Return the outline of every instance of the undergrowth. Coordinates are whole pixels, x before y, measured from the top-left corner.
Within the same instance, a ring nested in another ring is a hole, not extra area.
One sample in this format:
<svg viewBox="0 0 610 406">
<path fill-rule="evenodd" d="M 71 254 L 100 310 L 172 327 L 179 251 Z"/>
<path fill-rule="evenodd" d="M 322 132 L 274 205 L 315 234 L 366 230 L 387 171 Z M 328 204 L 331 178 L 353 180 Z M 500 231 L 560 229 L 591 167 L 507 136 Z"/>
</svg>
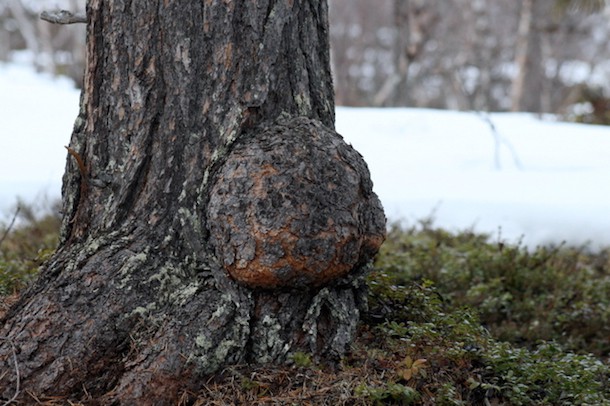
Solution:
<svg viewBox="0 0 610 406">
<path fill-rule="evenodd" d="M 332 405 L 610 405 L 610 369 L 608 362 L 610 347 L 610 250 L 591 252 L 584 247 L 541 247 L 533 250 L 491 241 L 487 236 L 470 232 L 450 233 L 425 221 L 411 228 L 392 226 L 369 278 L 369 310 L 363 314 L 357 337 L 350 350 L 338 365 L 318 365 L 310 354 L 296 353 L 288 366 L 231 366 L 207 380 L 199 393 L 186 392 L 175 402 L 186 405 L 269 404 Z M 58 215 L 53 212 L 44 216 L 27 215 L 27 209 L 16 226 L 0 246 L 0 296 L 14 293 L 28 284 L 36 274 L 40 262 L 51 253 L 57 242 Z"/>
<path fill-rule="evenodd" d="M 555 341 L 568 350 L 583 353 L 591 353 L 606 359 L 610 356 L 610 249 L 592 252 L 585 247 L 539 247 L 531 251 L 520 245 L 507 245 L 500 242 L 491 242 L 487 236 L 470 232 L 454 233 L 435 227 L 427 220 L 418 226 L 406 229 L 396 225 L 392 227 L 376 263 L 377 275 L 385 275 L 386 283 L 404 285 L 423 280 L 433 281 L 439 294 L 453 307 L 467 306 L 475 310 L 481 322 L 497 339 L 532 348 L 540 341 Z"/>
<path fill-rule="evenodd" d="M 58 242 L 58 232 L 60 224 L 59 203 L 52 204 L 45 202 L 38 205 L 26 204 L 20 201 L 10 215 L 10 220 L 0 224 L 0 280 L 0 297 L 15 293 L 27 285 L 37 276 L 40 265 L 56 250 Z"/>
</svg>

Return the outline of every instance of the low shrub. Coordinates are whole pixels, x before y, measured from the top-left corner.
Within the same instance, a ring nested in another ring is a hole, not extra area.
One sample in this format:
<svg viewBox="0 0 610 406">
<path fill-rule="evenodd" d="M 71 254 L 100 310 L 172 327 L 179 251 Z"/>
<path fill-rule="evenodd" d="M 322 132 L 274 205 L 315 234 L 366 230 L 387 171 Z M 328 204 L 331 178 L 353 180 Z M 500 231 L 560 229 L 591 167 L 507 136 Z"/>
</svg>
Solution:
<svg viewBox="0 0 610 406">
<path fill-rule="evenodd" d="M 370 311 L 365 321 L 372 329 L 374 336 L 370 344 L 378 346 L 376 354 L 385 354 L 385 365 L 392 365 L 393 379 L 388 384 L 406 383 L 418 393 L 426 395 L 422 403 L 447 405 L 472 404 L 548 405 L 563 404 L 610 405 L 610 367 L 592 355 L 572 353 L 555 342 L 528 343 L 527 348 L 496 340 L 481 324 L 475 311 L 467 307 L 456 307 L 439 293 L 433 282 L 425 280 L 421 283 L 404 281 L 403 286 L 391 284 L 395 277 L 404 278 L 404 274 L 377 270 L 371 277 Z M 415 360 L 419 360 L 417 374 L 412 371 Z M 412 369 L 405 375 L 405 367 Z"/>
<path fill-rule="evenodd" d="M 593 252 L 584 247 L 541 247 L 529 250 L 519 244 L 513 245 L 490 241 L 489 237 L 468 231 L 456 233 L 433 227 L 428 220 L 416 227 L 404 228 L 395 225 L 391 227 L 388 238 L 376 263 L 377 272 L 373 282 L 380 274 L 391 275 L 393 285 L 404 285 L 423 280 L 433 281 L 440 296 L 454 306 L 468 306 L 476 311 L 481 321 L 497 339 L 531 347 L 541 340 L 548 341 L 553 340 L 572 351 L 606 357 L 610 354 L 610 256 L 609 249 Z"/>
<path fill-rule="evenodd" d="M 567 404 L 610 405 L 610 367 L 604 361 L 609 351 L 610 251 L 590 252 L 585 248 L 541 247 L 533 250 L 491 241 L 487 236 L 468 231 L 453 233 L 435 227 L 427 220 L 415 227 L 392 226 L 369 279 L 368 311 L 364 312 L 356 340 L 339 365 L 317 365 L 308 353 L 295 353 L 289 366 L 230 366 L 210 379 L 199 393 L 185 394 L 178 404 L 235 404 L 434 405 L 544 405 Z M 24 287 L 36 276 L 39 266 L 54 250 L 58 240 L 59 215 L 56 209 L 43 214 L 24 206 L 14 227 L 0 245 L 0 299 Z"/>
<path fill-rule="evenodd" d="M 57 246 L 60 222 L 58 203 L 50 204 L 45 203 L 40 207 L 20 202 L 11 216 L 11 220 L 0 226 L 0 272 L 0 297 L 14 293 L 28 284 L 37 276 L 40 265 L 53 253 Z"/>
</svg>

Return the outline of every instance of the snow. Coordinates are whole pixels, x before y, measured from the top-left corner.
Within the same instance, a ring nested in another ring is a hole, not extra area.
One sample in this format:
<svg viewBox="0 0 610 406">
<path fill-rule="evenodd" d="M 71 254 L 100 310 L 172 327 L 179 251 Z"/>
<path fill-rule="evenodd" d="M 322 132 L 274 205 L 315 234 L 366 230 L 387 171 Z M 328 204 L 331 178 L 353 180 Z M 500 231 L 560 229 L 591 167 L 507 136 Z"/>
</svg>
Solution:
<svg viewBox="0 0 610 406">
<path fill-rule="evenodd" d="M 558 244 L 563 241 L 576 246 L 590 241 L 594 246 L 610 244 L 610 135 L 610 128 L 542 120 L 528 113 L 498 113 L 485 116 L 480 114 L 416 109 L 360 109 L 340 108 L 337 113 L 337 130 L 361 152 L 368 163 L 377 192 L 390 218 L 406 220 L 410 223 L 431 216 L 435 219 L 435 224 L 454 230 L 473 228 L 511 242 L 521 240 L 529 246 L 550 243 Z"/>
<path fill-rule="evenodd" d="M 593 248 L 610 244 L 610 127 L 595 126 L 557 122 L 551 117 L 539 118 L 531 114 L 507 113 L 482 114 L 418 109 L 383 109 L 338 107 L 336 129 L 362 154 L 369 165 L 375 188 L 391 221 L 405 221 L 411 224 L 432 215 L 436 225 L 453 230 L 469 228 L 489 233 L 495 238 L 514 243 L 521 239 L 529 246 L 566 241 L 570 246 L 590 242 Z M 19 196 L 29 202 L 45 196 L 59 197 L 66 156 L 64 145 L 68 145 L 73 123 L 77 115 L 79 92 L 68 80 L 38 74 L 24 64 L 0 65 L 0 220 L 10 217 L 10 208 Z"/>
<path fill-rule="evenodd" d="M 64 145 L 68 145 L 73 124 L 78 112 L 79 92 L 69 79 L 37 74 L 34 69 L 25 64 L 0 64 L 0 219 L 16 201 L 18 196 L 30 202 L 47 196 L 51 198 L 60 196 L 61 178 L 64 170 L 66 155 Z"/>
</svg>

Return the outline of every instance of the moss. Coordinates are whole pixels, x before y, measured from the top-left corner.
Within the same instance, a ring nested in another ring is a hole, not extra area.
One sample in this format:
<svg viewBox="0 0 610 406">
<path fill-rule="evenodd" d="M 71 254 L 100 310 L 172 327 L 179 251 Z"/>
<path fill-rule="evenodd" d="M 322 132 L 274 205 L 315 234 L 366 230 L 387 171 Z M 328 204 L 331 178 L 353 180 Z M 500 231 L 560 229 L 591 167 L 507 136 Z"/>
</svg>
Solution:
<svg viewBox="0 0 610 406">
<path fill-rule="evenodd" d="M 434 282 L 439 295 L 456 306 L 469 306 L 476 310 L 481 320 L 497 339 L 517 343 L 536 343 L 541 340 L 554 340 L 573 351 L 606 356 L 610 355 L 610 343 L 607 339 L 610 331 L 610 250 L 591 251 L 586 247 L 539 247 L 531 250 L 518 244 L 512 245 L 491 241 L 487 236 L 470 232 L 451 233 L 433 226 L 428 222 L 423 222 L 418 226 L 410 228 L 393 227 L 376 263 L 376 271 L 370 283 L 384 283 L 397 288 L 426 280 Z"/>
<path fill-rule="evenodd" d="M 536 404 L 583 404 L 610 405 L 610 371 L 607 339 L 610 261 L 610 249 L 593 252 L 583 247 L 549 247 L 532 250 L 489 241 L 488 237 L 470 232 L 451 233 L 425 222 L 417 228 L 393 228 L 368 280 L 369 310 L 361 313 L 362 319 L 350 349 L 338 365 L 316 364 L 308 353 L 293 353 L 290 366 L 250 366 L 241 370 L 218 367 L 244 362 L 250 331 L 250 309 L 237 306 L 236 294 L 249 294 L 245 291 L 231 291 L 209 298 L 210 314 L 193 318 L 193 353 L 184 355 L 204 373 L 216 373 L 209 393 L 204 390 L 197 395 L 199 404 L 227 403 L 240 398 L 241 404 L 298 403 L 370 405 L 375 404 L 431 404 L 446 405 L 491 404 L 521 405 Z M 183 269 L 175 265 L 165 265 L 149 280 L 170 295 L 171 304 L 182 305 L 197 293 L 199 282 L 183 277 Z M 352 306 L 345 307 L 326 289 L 322 289 L 310 306 L 304 334 L 314 339 L 320 331 L 315 321 L 323 314 L 333 317 L 349 317 Z M 19 254 L 36 252 L 50 240 L 36 232 L 15 229 L 2 246 L 3 261 L 23 260 Z M 284 356 L 289 348 L 282 340 L 279 321 L 268 315 L 260 323 L 264 333 L 259 354 L 270 353 L 269 348 Z M 147 249 L 126 260 L 118 278 L 123 280 L 152 259 Z M 163 306 L 156 301 L 135 308 L 127 317 L 142 316 L 147 326 L 156 331 L 154 315 Z M 122 244 L 112 238 L 87 242 L 86 250 Z M 28 284 L 29 275 L 18 286 Z M 78 266 L 77 260 L 66 266 Z M 23 235 L 30 237 L 25 245 Z"/>
<path fill-rule="evenodd" d="M 306 368 L 311 367 L 313 363 L 311 355 L 300 351 L 297 351 L 291 355 L 292 362 L 293 362 L 295 366 L 302 368 Z"/>
<path fill-rule="evenodd" d="M 10 294 L 27 286 L 38 274 L 40 266 L 51 257 L 55 250 L 59 240 L 57 230 L 60 223 L 57 204 L 52 204 L 48 207 L 35 207 L 20 202 L 13 216 L 19 225 L 11 229 L 7 230 L 10 224 L 4 225 L 0 224 L 0 238 L 4 238 L 0 243 L 0 296 Z"/>
<path fill-rule="evenodd" d="M 548 311 L 549 298 L 579 289 L 581 296 L 571 298 L 604 307 L 607 300 L 592 285 L 604 286 L 608 268 L 605 255 L 566 248 L 542 248 L 532 251 L 520 247 L 488 242 L 487 237 L 467 232 L 455 234 L 424 224 L 422 228 L 393 229 L 369 279 L 371 309 L 365 316 L 366 324 L 372 328 L 373 336 L 370 346 L 381 350 L 383 362 L 396 366 L 396 360 L 405 357 L 426 359 L 427 376 L 408 376 L 408 384 L 419 392 L 425 389 L 434 404 L 610 404 L 610 367 L 587 352 L 598 348 L 595 334 L 580 342 L 583 346 L 573 347 L 575 340 L 566 340 L 566 336 L 577 336 L 588 330 L 565 330 L 563 335 L 552 335 L 550 340 L 543 341 L 535 334 L 531 340 L 524 334 L 508 342 L 499 339 L 512 337 L 497 334 L 503 332 L 508 318 L 525 323 L 512 325 L 513 329 L 530 326 L 534 321 L 552 328 L 556 320 Z M 485 292 L 484 299 L 489 304 L 470 308 L 467 301 L 473 285 L 477 292 Z M 605 324 L 593 319 L 598 331 L 604 329 Z M 407 379 L 403 373 L 394 382 Z M 591 272 L 592 264 L 597 264 L 597 271 Z M 483 317 L 484 328 L 479 317 Z"/>
</svg>

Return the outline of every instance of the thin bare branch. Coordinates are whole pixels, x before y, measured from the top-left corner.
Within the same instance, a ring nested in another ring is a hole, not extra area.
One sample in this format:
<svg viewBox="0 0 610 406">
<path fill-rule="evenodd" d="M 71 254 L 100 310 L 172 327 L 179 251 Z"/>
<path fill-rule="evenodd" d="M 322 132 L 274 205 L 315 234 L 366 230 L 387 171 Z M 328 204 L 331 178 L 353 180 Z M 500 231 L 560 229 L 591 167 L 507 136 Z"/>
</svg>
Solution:
<svg viewBox="0 0 610 406">
<path fill-rule="evenodd" d="M 509 140 L 502 136 L 498 131 L 494 123 L 491 119 L 488 113 L 484 112 L 478 112 L 482 120 L 486 122 L 489 126 L 491 131 L 494 138 L 494 162 L 496 170 L 501 170 L 502 168 L 500 156 L 500 149 L 503 143 L 510 152 L 513 159 L 514 164 L 517 169 L 523 170 L 523 165 L 520 160 L 518 154 L 516 150 Z"/>
<path fill-rule="evenodd" d="M 22 207 L 18 206 L 17 207 L 14 214 L 12 219 L 9 225 L 4 232 L 1 238 L 0 239 L 0 247 L 4 241 L 7 237 L 11 230 Z"/>
<path fill-rule="evenodd" d="M 43 11 L 39 17 L 43 20 L 55 24 L 63 24 L 86 23 L 87 21 L 86 14 L 82 12 L 74 13 L 70 11 L 64 10 L 50 12 L 48 11 Z"/>
</svg>

